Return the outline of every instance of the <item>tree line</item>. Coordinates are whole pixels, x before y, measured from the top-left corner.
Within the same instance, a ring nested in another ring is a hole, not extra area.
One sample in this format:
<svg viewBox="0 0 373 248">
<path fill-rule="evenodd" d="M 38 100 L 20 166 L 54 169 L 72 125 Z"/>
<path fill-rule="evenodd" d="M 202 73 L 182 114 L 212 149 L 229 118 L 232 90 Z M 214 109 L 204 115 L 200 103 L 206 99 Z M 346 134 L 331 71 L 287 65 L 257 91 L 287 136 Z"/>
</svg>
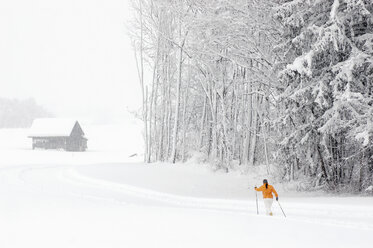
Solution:
<svg viewBox="0 0 373 248">
<path fill-rule="evenodd" d="M 269 173 L 277 173 L 282 180 L 304 180 L 308 187 L 336 190 L 354 189 L 360 192 L 373 183 L 373 2 L 366 0 L 353 1 L 337 0 L 324 1 L 246 0 L 132 0 L 135 14 L 131 32 L 142 93 L 143 103 L 141 117 L 144 122 L 145 162 L 162 161 L 185 161 L 197 152 L 218 169 L 229 170 L 238 168 L 244 173 L 256 165 L 264 165 Z"/>
<path fill-rule="evenodd" d="M 0 128 L 25 128 L 30 127 L 32 123 L 35 118 L 51 117 L 51 114 L 41 106 L 37 104 L 33 98 L 25 99 L 19 100 L 21 99 L 16 99 L 0 98 Z"/>
</svg>

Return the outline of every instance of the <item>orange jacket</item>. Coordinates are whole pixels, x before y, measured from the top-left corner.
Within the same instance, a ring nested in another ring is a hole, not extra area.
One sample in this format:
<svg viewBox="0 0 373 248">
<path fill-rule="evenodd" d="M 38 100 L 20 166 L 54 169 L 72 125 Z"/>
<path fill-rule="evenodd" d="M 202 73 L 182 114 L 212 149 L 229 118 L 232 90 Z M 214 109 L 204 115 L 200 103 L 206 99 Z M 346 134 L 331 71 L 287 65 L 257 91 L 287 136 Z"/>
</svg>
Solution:
<svg viewBox="0 0 373 248">
<path fill-rule="evenodd" d="M 262 191 L 263 197 L 264 198 L 273 198 L 273 194 L 271 193 L 274 193 L 277 198 L 278 196 L 278 195 L 276 191 L 273 186 L 268 184 L 268 188 L 267 189 L 264 183 L 263 185 L 258 188 L 255 188 L 256 191 Z"/>
</svg>

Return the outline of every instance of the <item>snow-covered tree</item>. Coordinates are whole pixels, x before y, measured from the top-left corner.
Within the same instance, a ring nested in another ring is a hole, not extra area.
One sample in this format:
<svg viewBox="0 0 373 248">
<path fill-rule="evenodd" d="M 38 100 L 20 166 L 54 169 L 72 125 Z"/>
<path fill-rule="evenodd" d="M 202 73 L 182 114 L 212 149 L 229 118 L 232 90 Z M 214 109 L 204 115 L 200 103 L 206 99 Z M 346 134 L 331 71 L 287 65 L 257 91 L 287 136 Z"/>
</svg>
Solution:
<svg viewBox="0 0 373 248">
<path fill-rule="evenodd" d="M 360 190 L 372 183 L 373 127 L 373 55 L 372 51 L 373 43 L 373 2 L 360 0 L 344 0 L 322 1 L 297 0 L 284 2 L 277 9 L 276 17 L 284 27 L 283 42 L 280 47 L 284 55 L 283 60 L 287 65 L 279 76 L 281 84 L 280 93 L 281 108 L 278 126 L 282 134 L 279 147 L 279 157 L 285 169 L 285 174 L 291 179 L 306 176 L 313 179 L 314 186 L 325 185 L 333 189 L 340 189 L 346 186 L 352 186 L 356 189 Z"/>
<path fill-rule="evenodd" d="M 173 162 L 186 160 L 195 152 L 203 153 L 205 160 L 226 171 L 238 164 L 243 171 L 256 164 L 266 164 L 269 173 L 269 165 L 276 161 L 286 180 L 306 178 L 316 187 L 326 185 L 330 190 L 351 187 L 360 190 L 372 183 L 373 160 L 372 155 L 372 73 L 372 2 L 367 0 L 335 0 L 331 1 L 307 0 L 284 1 L 224 0 L 211 1 L 191 0 L 135 0 L 136 20 L 133 34 L 136 51 L 141 85 L 144 93 L 143 116 L 145 125 L 146 161 L 167 160 Z M 144 67 L 151 72 L 148 78 L 144 77 Z"/>
<path fill-rule="evenodd" d="M 270 128 L 269 111 L 275 77 L 273 66 L 278 58 L 273 52 L 273 48 L 280 37 L 280 33 L 276 27 L 277 23 L 271 17 L 271 1 L 262 2 L 241 0 L 237 1 L 196 1 L 138 0 L 136 6 L 138 19 L 134 37 L 139 53 L 146 51 L 145 46 L 150 50 L 145 55 L 153 72 L 152 79 L 148 80 L 149 95 L 144 100 L 146 130 L 148 157 L 147 161 L 159 160 L 184 160 L 195 151 L 203 153 L 210 162 L 221 168 L 229 169 L 232 161 L 236 160 L 246 168 L 259 161 L 265 161 L 268 165 L 270 156 L 268 133 Z"/>
</svg>

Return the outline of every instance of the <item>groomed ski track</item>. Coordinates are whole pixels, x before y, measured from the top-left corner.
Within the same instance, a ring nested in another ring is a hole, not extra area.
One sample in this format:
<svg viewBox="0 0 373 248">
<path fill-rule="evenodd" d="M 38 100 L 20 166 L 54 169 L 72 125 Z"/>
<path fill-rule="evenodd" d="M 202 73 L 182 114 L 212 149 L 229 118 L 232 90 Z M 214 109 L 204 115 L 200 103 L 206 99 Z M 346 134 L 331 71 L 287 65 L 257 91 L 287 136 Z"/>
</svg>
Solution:
<svg viewBox="0 0 373 248">
<path fill-rule="evenodd" d="M 333 247 L 360 247 L 355 242 L 366 242 L 373 241 L 373 215 L 372 206 L 321 204 L 316 199 L 314 204 L 305 203 L 295 198 L 288 202 L 281 202 L 288 217 L 284 218 L 279 210 L 275 217 L 266 217 L 262 210 L 260 215 L 256 214 L 255 198 L 251 195 L 245 200 L 203 198 L 171 194 L 138 187 L 128 184 L 109 181 L 85 175 L 78 171 L 79 165 L 24 165 L 3 168 L 0 170 L 1 190 L 2 195 L 6 191 L 11 192 L 12 197 L 4 205 L 11 208 L 11 200 L 15 201 L 19 211 L 30 208 L 40 208 L 38 214 L 43 215 L 43 210 L 50 209 L 52 215 L 55 208 L 56 214 L 64 213 L 61 208 L 75 213 L 67 214 L 67 219 L 80 215 L 80 211 L 84 211 L 84 206 L 92 214 L 91 218 L 95 220 L 95 209 L 100 217 L 119 221 L 112 228 L 127 230 L 131 230 L 131 221 L 126 223 L 125 215 L 118 218 L 122 221 L 116 220 L 116 214 L 106 216 L 107 212 L 114 209 L 114 213 L 131 212 L 131 216 L 135 216 L 141 224 L 136 235 L 143 236 L 144 240 L 138 240 L 127 237 L 125 233 L 118 237 L 115 232 L 105 235 L 96 232 L 99 230 L 92 231 L 90 241 L 85 237 L 79 235 L 72 239 L 61 240 L 54 247 L 145 247 L 149 242 L 157 245 L 152 247 L 227 247 L 247 247 L 251 245 L 261 245 L 261 247 L 298 247 L 301 243 L 303 247 L 330 247 L 329 242 L 333 242 Z M 13 215 L 9 220 L 11 225 L 19 226 L 23 224 L 24 220 Z M 21 247 L 23 243 L 18 244 L 19 240 L 13 242 L 3 237 L 0 241 L 9 242 L 7 247 Z M 148 227 L 159 228 L 160 221 L 164 221 L 160 228 L 155 231 L 159 236 L 149 235 Z M 45 226 L 40 227 L 35 223 L 35 230 L 43 231 Z M 95 242 L 95 238 L 101 235 L 103 239 L 99 242 Z M 51 227 L 58 225 L 58 221 L 50 223 Z M 120 241 L 113 244 L 113 236 Z M 67 224 L 75 225 L 72 218 Z M 40 223 L 47 221 L 41 216 Z M 263 242 L 266 237 L 271 237 L 269 241 Z M 66 235 L 60 236 L 55 233 L 60 240 Z M 75 211 L 76 205 L 83 206 Z M 273 208 L 278 208 L 276 201 Z M 3 221 L 1 228 L 6 228 Z M 84 228 L 84 223 L 80 223 L 81 227 Z M 37 222 L 37 217 L 31 219 Z M 44 206 L 49 203 L 52 207 Z"/>
</svg>

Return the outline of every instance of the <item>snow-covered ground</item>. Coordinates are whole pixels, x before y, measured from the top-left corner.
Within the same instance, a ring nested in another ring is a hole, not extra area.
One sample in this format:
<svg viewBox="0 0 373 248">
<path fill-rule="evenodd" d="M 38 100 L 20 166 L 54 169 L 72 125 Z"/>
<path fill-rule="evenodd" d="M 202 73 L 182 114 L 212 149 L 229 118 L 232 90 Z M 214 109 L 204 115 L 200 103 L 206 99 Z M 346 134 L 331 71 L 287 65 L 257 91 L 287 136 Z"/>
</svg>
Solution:
<svg viewBox="0 0 373 248">
<path fill-rule="evenodd" d="M 53 151 L 31 150 L 30 140 L 26 138 L 27 130 L 18 129 L 0 130 L 0 247 L 65 247 L 87 247 L 91 248 L 130 247 L 246 247 L 369 247 L 373 242 L 373 197 L 336 197 L 288 192 L 280 185 L 275 185 L 280 195 L 280 202 L 287 215 L 285 219 L 276 201 L 273 206 L 274 217 L 264 216 L 264 208 L 260 196 L 259 205 L 260 215 L 256 214 L 255 193 L 252 189 L 254 185 L 259 185 L 262 178 L 258 176 L 243 176 L 237 173 L 229 173 L 213 172 L 207 167 L 190 163 L 180 165 L 160 164 L 145 165 L 140 162 L 142 156 L 128 157 L 133 154 L 141 154 L 141 133 L 125 126 L 82 127 L 87 131 L 89 151 L 82 153 L 72 153 L 61 151 Z"/>
</svg>

